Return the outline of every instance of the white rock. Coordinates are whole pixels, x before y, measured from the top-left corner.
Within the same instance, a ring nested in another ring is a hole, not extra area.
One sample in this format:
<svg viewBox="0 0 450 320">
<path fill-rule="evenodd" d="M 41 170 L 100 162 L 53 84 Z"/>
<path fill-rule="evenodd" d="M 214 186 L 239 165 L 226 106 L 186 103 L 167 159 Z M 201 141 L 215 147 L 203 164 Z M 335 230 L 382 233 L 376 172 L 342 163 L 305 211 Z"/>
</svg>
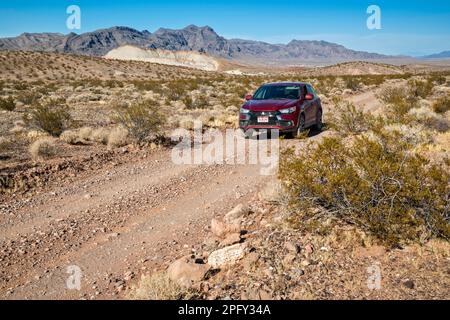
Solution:
<svg viewBox="0 0 450 320">
<path fill-rule="evenodd" d="M 213 252 L 209 255 L 208 262 L 209 265 L 214 268 L 218 268 L 225 265 L 230 265 L 234 264 L 245 256 L 245 252 L 246 244 L 235 244 L 237 245 L 230 246 Z"/>
</svg>

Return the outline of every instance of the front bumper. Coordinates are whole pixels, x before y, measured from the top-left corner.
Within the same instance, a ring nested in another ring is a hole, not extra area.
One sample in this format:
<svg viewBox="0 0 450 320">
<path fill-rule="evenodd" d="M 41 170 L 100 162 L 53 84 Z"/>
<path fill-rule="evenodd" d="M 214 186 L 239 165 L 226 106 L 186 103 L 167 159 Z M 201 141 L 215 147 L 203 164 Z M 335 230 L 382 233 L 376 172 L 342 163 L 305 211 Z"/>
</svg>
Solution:
<svg viewBox="0 0 450 320">
<path fill-rule="evenodd" d="M 269 129 L 278 130 L 281 132 L 291 132 L 296 130 L 296 114 L 282 114 L 278 112 L 252 112 L 247 114 L 240 114 L 239 125 L 240 128 L 245 131 L 252 129 L 257 130 L 271 130 Z M 257 119 L 261 117 L 266 117 L 270 120 L 266 123 L 260 123 Z"/>
</svg>

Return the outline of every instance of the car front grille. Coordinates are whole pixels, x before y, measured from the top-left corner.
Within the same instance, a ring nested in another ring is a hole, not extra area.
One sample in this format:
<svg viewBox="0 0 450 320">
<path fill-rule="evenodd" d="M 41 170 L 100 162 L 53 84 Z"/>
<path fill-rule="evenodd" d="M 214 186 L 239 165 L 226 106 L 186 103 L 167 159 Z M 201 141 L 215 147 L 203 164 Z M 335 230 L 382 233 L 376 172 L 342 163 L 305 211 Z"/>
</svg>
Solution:
<svg viewBox="0 0 450 320">
<path fill-rule="evenodd" d="M 263 126 L 265 125 L 270 126 L 274 126 L 278 125 L 278 122 L 276 117 L 277 113 L 275 112 L 252 112 L 250 115 L 249 125 L 259 125 Z M 269 117 L 269 122 L 267 123 L 258 123 L 258 117 Z"/>
</svg>

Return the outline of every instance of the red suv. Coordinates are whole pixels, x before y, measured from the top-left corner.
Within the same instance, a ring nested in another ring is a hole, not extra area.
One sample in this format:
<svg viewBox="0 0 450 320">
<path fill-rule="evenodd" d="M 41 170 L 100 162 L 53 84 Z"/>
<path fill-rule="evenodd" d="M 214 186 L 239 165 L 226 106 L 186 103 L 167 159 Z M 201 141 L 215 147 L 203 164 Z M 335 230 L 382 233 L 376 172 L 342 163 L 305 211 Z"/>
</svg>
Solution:
<svg viewBox="0 0 450 320">
<path fill-rule="evenodd" d="M 263 85 L 256 91 L 254 95 L 247 95 L 245 104 L 240 108 L 240 118 L 239 122 L 240 128 L 246 132 L 252 129 L 257 131 L 263 129 L 278 129 L 280 133 L 295 136 L 306 129 L 314 126 L 316 129 L 321 130 L 323 125 L 322 118 L 323 112 L 320 98 L 310 84 L 301 82 L 272 83 Z"/>
</svg>

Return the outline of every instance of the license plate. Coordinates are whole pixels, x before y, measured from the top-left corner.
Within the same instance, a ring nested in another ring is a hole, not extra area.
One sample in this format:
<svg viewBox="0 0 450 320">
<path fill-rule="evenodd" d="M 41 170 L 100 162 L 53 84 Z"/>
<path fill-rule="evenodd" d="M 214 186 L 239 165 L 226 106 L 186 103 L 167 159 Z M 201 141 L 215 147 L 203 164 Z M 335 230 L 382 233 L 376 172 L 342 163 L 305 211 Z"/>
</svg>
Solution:
<svg viewBox="0 0 450 320">
<path fill-rule="evenodd" d="M 269 123 L 269 117 L 258 117 L 258 123 Z"/>
</svg>

